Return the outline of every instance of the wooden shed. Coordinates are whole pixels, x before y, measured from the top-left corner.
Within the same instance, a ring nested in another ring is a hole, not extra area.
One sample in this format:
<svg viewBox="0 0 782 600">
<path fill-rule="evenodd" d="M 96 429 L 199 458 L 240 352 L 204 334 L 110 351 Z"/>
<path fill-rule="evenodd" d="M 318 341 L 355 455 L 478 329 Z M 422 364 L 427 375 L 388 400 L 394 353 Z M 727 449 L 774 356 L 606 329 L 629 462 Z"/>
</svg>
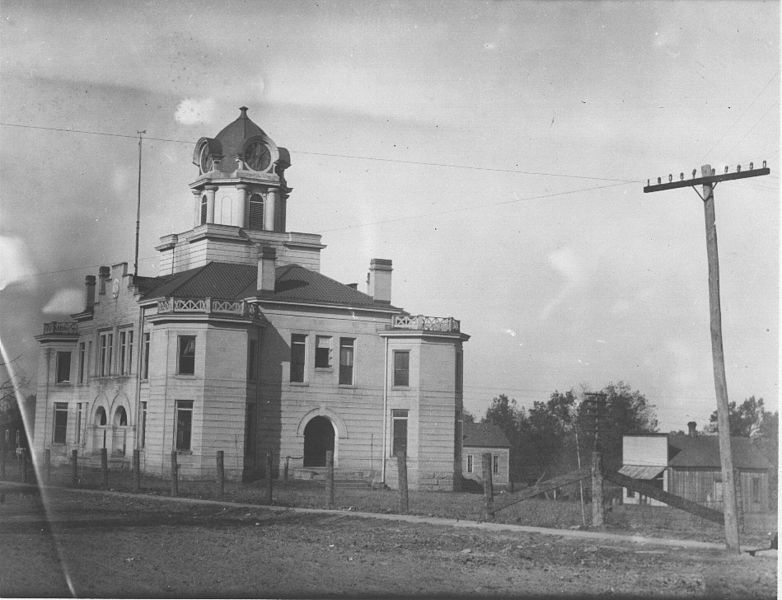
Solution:
<svg viewBox="0 0 782 600">
<path fill-rule="evenodd" d="M 668 439 L 669 449 L 668 474 L 669 492 L 718 510 L 723 510 L 723 488 L 718 435 L 699 435 L 671 434 Z M 734 468 L 737 473 L 736 481 L 740 510 L 747 513 L 767 512 L 769 508 L 769 471 L 772 467 L 768 460 L 753 445 L 749 438 L 739 437 L 731 437 Z"/>
</svg>

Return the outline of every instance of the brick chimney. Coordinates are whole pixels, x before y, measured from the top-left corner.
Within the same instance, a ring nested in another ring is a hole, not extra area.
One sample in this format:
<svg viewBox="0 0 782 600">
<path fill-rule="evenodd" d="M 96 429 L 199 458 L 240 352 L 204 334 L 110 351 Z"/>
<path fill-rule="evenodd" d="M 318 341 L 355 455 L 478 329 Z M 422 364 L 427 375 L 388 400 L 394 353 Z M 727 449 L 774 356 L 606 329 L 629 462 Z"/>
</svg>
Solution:
<svg viewBox="0 0 782 600">
<path fill-rule="evenodd" d="M 85 278 L 85 312 L 90 312 L 94 310 L 95 299 L 96 285 L 96 277 L 93 275 L 87 275 Z"/>
<path fill-rule="evenodd" d="M 106 281 L 111 278 L 111 268 L 108 266 L 99 266 L 99 294 L 103 296 L 106 292 Z"/>
<path fill-rule="evenodd" d="M 257 292 L 272 292 L 275 290 L 276 270 L 276 249 L 270 246 L 263 246 L 259 248 L 258 255 L 257 288 Z"/>
<path fill-rule="evenodd" d="M 375 301 L 390 304 L 391 300 L 392 264 L 391 260 L 386 259 L 372 258 L 367 279 L 368 290 L 367 292 Z"/>
<path fill-rule="evenodd" d="M 688 429 L 688 435 L 693 438 L 697 436 L 696 427 L 697 425 L 695 421 L 691 421 L 687 423 Z"/>
</svg>

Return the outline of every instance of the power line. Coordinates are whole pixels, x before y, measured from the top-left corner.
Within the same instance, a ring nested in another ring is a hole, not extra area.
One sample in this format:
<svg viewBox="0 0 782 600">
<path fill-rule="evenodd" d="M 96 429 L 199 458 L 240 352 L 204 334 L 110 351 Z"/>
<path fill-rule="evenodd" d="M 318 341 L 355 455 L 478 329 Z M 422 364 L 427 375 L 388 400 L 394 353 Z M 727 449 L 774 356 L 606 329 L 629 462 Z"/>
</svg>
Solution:
<svg viewBox="0 0 782 600">
<path fill-rule="evenodd" d="M 440 211 L 411 215 L 407 215 L 385 220 L 330 229 L 321 230 L 323 233 L 356 229 L 368 226 L 377 225 L 413 219 L 450 214 L 466 211 L 483 209 L 488 206 L 497 206 L 526 201 L 536 200 L 568 195 L 581 192 L 587 192 L 634 184 L 638 182 L 626 182 L 586 188 L 582 188 L 566 191 L 519 198 L 487 204 L 479 206 L 469 206 Z"/>
<path fill-rule="evenodd" d="M 772 103 L 750 129 L 746 132 L 744 136 L 731 146 L 726 152 L 726 154 L 730 153 L 737 146 L 747 138 L 752 131 L 760 124 L 770 111 L 774 108 L 779 104 L 779 100 L 777 100 L 773 103 Z"/>
<path fill-rule="evenodd" d="M 710 154 L 727 136 L 766 90 L 774 79 L 779 75 L 775 72 L 772 76 L 754 98 L 752 101 L 736 119 L 719 139 L 718 141 L 713 144 L 700 160 L 702 163 Z"/>
<path fill-rule="evenodd" d="M 471 170 L 488 172 L 505 173 L 538 176 L 566 178 L 625 183 L 637 183 L 641 180 L 595 177 L 572 174 L 529 171 L 518 169 L 484 167 L 472 165 L 464 165 L 448 163 L 440 163 L 368 156 L 327 153 L 293 149 L 296 154 L 355 160 L 361 160 L 413 165 Z M 0 126 L 39 130 L 123 138 L 137 140 L 137 136 L 108 132 L 55 127 L 28 125 L 24 124 L 0 122 Z M 194 141 L 147 136 L 143 139 L 150 141 L 158 141 L 194 145 Z"/>
</svg>

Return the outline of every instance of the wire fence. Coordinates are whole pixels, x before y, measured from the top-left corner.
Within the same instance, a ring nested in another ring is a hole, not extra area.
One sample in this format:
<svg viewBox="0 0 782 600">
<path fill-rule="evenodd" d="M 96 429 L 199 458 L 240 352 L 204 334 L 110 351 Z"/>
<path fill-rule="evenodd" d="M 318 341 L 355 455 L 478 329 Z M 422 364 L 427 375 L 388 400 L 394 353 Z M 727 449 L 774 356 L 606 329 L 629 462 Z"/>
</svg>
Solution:
<svg viewBox="0 0 782 600">
<path fill-rule="evenodd" d="M 570 493 L 546 493 L 521 501 L 515 500 L 528 486 L 514 485 L 513 491 L 488 489 L 484 482 L 483 490 L 470 492 L 405 490 L 404 499 L 401 490 L 374 485 L 370 481 L 322 477 L 298 479 L 270 469 L 272 476 L 246 481 L 226 479 L 217 468 L 211 476 L 191 478 L 165 476 L 146 473 L 125 462 L 111 461 L 109 457 L 77 457 L 69 463 L 53 464 L 45 454 L 35 469 L 28 453 L 3 452 L 0 458 L 0 480 L 75 489 L 106 490 L 160 496 L 173 496 L 241 503 L 289 507 L 333 509 L 374 513 L 400 513 L 465 520 L 483 521 L 562 529 L 592 529 L 592 509 L 589 494 L 582 500 L 577 487 L 570 485 Z M 634 535 L 717 542 L 724 542 L 724 531 L 722 526 L 686 512 L 665 506 L 643 505 L 622 505 L 606 483 L 603 529 Z M 777 528 L 776 507 L 773 512 L 743 515 L 741 544 L 764 546 Z M 0 495 L 12 493 L 14 488 L 0 485 Z M 215 466 L 220 464 L 219 453 L 213 457 Z M 279 464 L 273 457 L 266 460 Z M 172 455 L 172 467 L 177 457 Z"/>
</svg>

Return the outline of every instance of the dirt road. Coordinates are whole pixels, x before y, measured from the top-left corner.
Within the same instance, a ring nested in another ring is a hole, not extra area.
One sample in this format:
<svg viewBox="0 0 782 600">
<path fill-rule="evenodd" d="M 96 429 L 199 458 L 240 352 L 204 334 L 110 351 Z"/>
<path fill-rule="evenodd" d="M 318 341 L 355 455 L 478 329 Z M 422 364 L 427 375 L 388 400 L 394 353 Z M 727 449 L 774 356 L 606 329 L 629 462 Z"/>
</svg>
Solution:
<svg viewBox="0 0 782 600">
<path fill-rule="evenodd" d="M 10 495 L 0 507 L 0 596 L 199 597 L 448 596 L 540 596 L 544 595 L 741 598 L 776 597 L 776 559 L 768 557 L 729 556 L 718 550 L 678 549 L 616 541 L 585 540 L 533 533 L 506 533 L 358 518 L 348 513 L 318 514 L 168 502 L 151 499 L 81 494 L 64 490 L 52 492 L 45 505 L 34 498 Z"/>
</svg>

